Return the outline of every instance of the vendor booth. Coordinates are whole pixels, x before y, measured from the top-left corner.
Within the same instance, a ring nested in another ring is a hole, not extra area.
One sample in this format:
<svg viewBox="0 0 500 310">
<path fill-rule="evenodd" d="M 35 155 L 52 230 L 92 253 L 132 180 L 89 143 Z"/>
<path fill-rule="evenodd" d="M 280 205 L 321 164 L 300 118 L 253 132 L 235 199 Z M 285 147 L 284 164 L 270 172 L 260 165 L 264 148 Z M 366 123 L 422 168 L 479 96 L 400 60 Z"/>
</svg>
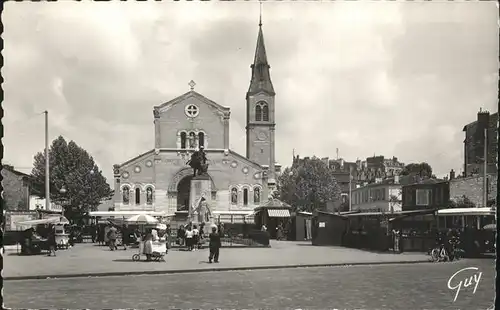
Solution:
<svg viewBox="0 0 500 310">
<path fill-rule="evenodd" d="M 291 211 L 292 207 L 288 204 L 277 199 L 269 199 L 266 203 L 261 206 L 254 209 L 255 215 L 255 223 L 257 227 L 261 227 L 265 225 L 270 235 L 270 237 L 275 239 L 277 235 L 277 230 L 280 225 L 280 223 L 284 230 L 288 230 L 290 223 L 291 215 Z"/>
<path fill-rule="evenodd" d="M 23 221 L 16 223 L 18 226 L 25 227 L 30 227 L 22 232 L 21 243 L 21 254 L 37 254 L 44 250 L 48 250 L 47 238 L 49 233 L 48 228 L 49 225 L 55 225 L 55 237 L 58 248 L 65 249 L 69 248 L 69 234 L 66 233 L 66 226 L 69 225 L 69 221 L 63 216 L 53 216 L 42 219 Z"/>
<path fill-rule="evenodd" d="M 312 223 L 312 244 L 324 246 L 324 245 L 339 246 L 343 245 L 343 239 L 347 229 L 348 221 L 345 216 L 334 213 L 323 211 L 317 210 L 313 212 Z"/>
</svg>

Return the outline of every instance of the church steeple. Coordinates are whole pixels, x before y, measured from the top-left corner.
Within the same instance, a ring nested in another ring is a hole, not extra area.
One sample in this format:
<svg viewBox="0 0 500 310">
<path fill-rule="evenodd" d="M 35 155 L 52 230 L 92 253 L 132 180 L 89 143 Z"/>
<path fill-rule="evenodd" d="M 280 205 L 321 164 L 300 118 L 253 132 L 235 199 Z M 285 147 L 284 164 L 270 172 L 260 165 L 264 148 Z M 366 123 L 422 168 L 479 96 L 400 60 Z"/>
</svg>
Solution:
<svg viewBox="0 0 500 310">
<path fill-rule="evenodd" d="M 264 38 L 262 28 L 262 17 L 260 17 L 259 22 L 259 29 L 256 48 L 254 60 L 253 64 L 251 65 L 252 71 L 252 75 L 250 85 L 247 96 L 263 91 L 268 93 L 271 95 L 275 94 L 270 75 L 270 67 L 268 61 L 264 42 Z"/>
</svg>

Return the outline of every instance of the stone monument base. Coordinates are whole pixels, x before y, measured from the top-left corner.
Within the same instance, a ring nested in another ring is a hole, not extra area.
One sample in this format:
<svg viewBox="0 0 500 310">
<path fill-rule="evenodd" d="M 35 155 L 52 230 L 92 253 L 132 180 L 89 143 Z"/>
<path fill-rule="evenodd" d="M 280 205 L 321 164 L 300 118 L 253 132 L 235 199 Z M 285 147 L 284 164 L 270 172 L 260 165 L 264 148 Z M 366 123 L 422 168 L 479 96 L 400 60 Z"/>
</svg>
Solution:
<svg viewBox="0 0 500 310">
<path fill-rule="evenodd" d="M 208 175 L 199 175 L 192 178 L 191 182 L 190 193 L 190 203 L 191 205 L 189 209 L 189 220 L 193 222 L 200 223 L 198 214 L 194 214 L 199 207 L 200 202 L 201 198 L 204 198 L 204 203 L 205 201 L 208 206 L 212 206 L 211 195 L 212 187 L 211 189 L 212 181 Z"/>
</svg>

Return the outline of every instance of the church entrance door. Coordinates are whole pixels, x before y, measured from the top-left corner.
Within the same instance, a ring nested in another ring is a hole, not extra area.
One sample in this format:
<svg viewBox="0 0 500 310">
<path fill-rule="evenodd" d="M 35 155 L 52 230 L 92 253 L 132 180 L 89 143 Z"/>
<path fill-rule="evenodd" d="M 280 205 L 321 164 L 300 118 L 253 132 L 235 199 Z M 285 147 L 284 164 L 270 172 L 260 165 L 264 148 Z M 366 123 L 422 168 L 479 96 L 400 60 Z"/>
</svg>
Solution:
<svg viewBox="0 0 500 310">
<path fill-rule="evenodd" d="M 190 176 L 186 176 L 180 180 L 177 186 L 177 211 L 187 211 L 189 210 L 190 202 L 190 187 L 191 183 L 192 175 L 188 175 Z"/>
</svg>

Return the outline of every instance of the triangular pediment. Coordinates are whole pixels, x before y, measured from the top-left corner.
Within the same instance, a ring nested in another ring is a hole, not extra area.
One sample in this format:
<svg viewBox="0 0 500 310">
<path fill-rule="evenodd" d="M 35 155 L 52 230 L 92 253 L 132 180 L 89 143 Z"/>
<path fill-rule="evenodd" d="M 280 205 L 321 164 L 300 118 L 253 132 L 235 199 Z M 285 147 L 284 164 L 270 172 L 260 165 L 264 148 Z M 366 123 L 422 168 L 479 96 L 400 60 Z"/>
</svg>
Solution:
<svg viewBox="0 0 500 310">
<path fill-rule="evenodd" d="M 169 101 L 158 106 L 155 106 L 154 109 L 159 112 L 163 112 L 168 110 L 177 104 L 181 103 L 189 99 L 193 98 L 211 107 L 216 110 L 227 114 L 230 110 L 230 108 L 221 105 L 194 91 L 190 91 L 186 93 Z"/>
<path fill-rule="evenodd" d="M 236 151 L 229 150 L 229 152 L 234 158 L 239 160 L 241 162 L 247 164 L 247 165 L 256 169 L 262 170 L 264 168 L 256 162 L 253 161 L 244 156 L 241 155 L 235 152 Z"/>
</svg>

